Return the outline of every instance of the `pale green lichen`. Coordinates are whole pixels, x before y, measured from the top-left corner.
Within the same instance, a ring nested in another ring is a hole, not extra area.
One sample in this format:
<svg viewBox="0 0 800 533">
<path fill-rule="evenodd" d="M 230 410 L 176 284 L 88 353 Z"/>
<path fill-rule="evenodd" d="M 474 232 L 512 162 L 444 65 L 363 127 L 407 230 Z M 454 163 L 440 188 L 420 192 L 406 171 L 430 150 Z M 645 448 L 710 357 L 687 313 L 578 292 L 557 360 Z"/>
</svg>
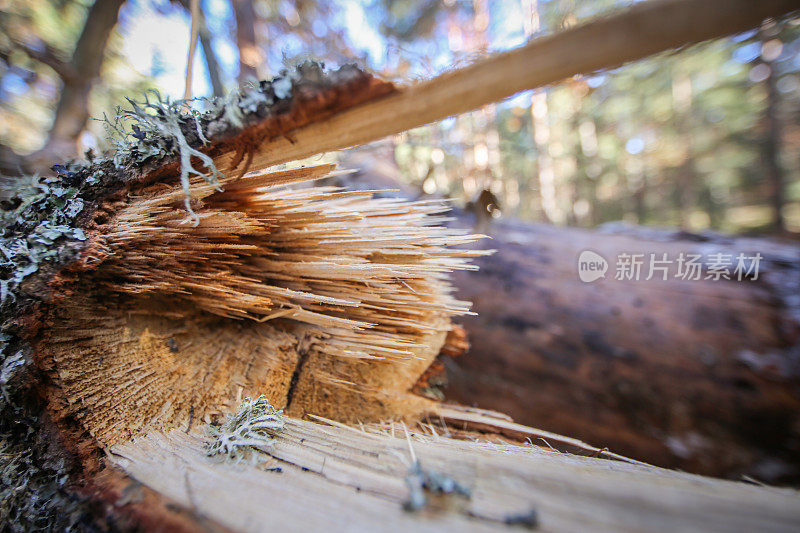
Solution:
<svg viewBox="0 0 800 533">
<path fill-rule="evenodd" d="M 191 175 L 200 176 L 215 187 L 222 176 L 211 157 L 193 146 L 208 146 L 210 137 L 244 128 L 249 118 L 264 116 L 276 103 L 291 100 L 295 84 L 301 80 L 320 83 L 324 81 L 322 65 L 314 62 L 306 62 L 290 72 L 285 72 L 270 81 L 263 81 L 233 92 L 225 98 L 198 98 L 187 100 L 172 100 L 155 90 L 148 90 L 140 102 L 127 97 L 128 107 L 118 107 L 113 117 L 104 116 L 103 120 L 110 142 L 114 149 L 113 161 L 121 168 L 133 161 L 142 162 L 151 158 L 179 157 L 180 165 L 180 180 L 185 196 L 185 208 L 197 224 L 198 219 L 191 207 L 190 180 Z M 192 165 L 192 158 L 198 158 L 206 171 L 199 170 Z"/>
<path fill-rule="evenodd" d="M 201 122 L 201 112 L 192 107 L 192 101 L 181 100 L 171 101 L 169 97 L 162 97 L 157 90 L 148 90 L 144 96 L 144 100 L 140 102 L 127 98 L 130 108 L 118 107 L 113 122 L 106 117 L 104 119 L 110 142 L 116 147 L 115 163 L 120 164 L 125 160 L 135 156 L 145 159 L 149 157 L 175 154 L 179 156 L 181 173 L 180 180 L 185 196 L 185 207 L 196 223 L 200 221 L 190 206 L 190 176 L 195 175 L 203 178 L 212 185 L 219 185 L 218 178 L 224 177 L 214 164 L 212 158 L 190 145 L 182 128 L 182 124 L 193 123 L 197 138 L 202 145 L 209 144 Z M 195 169 L 191 161 L 193 157 L 198 158 L 205 168 L 206 172 Z"/>
<path fill-rule="evenodd" d="M 49 462 L 31 449 L 12 444 L 4 435 L 0 434 L 0 506 L 0 530 L 14 532 L 45 531 L 70 531 L 93 530 L 87 527 L 92 520 L 81 504 L 84 499 L 67 491 L 69 478 L 64 460 L 53 460 Z M 29 497 L 32 492 L 36 497 Z"/>
<path fill-rule="evenodd" d="M 226 458 L 237 462 L 250 456 L 254 449 L 269 447 L 273 444 L 277 433 L 283 430 L 285 422 L 281 410 L 276 410 L 263 395 L 255 399 L 246 398 L 242 404 L 235 413 L 229 415 L 221 426 L 209 426 L 209 432 L 211 439 L 207 444 L 206 450 L 209 457 L 224 454 Z"/>
<path fill-rule="evenodd" d="M 3 211 L 0 217 L 0 225 L 4 230 L 0 235 L 0 303 L 5 303 L 7 299 L 12 302 L 15 298 L 14 290 L 23 280 L 37 271 L 43 262 L 59 260 L 61 251 L 57 244 L 69 239 L 82 241 L 88 238 L 82 229 L 73 227 L 75 217 L 85 208 L 85 203 L 79 196 L 79 188 L 65 186 L 60 179 L 43 177 L 18 185 L 25 190 L 18 196 L 23 199 L 17 208 L 9 211 Z M 14 226 L 22 226 L 24 231 L 4 231 Z"/>
</svg>

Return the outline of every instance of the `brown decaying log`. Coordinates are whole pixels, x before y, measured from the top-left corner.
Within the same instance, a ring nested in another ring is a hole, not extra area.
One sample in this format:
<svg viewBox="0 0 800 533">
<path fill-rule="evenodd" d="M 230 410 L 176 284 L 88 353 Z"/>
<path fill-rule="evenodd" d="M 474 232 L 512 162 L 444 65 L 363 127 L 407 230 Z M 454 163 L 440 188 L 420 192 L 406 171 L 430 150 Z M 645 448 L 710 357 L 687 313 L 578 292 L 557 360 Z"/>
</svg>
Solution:
<svg viewBox="0 0 800 533">
<path fill-rule="evenodd" d="M 800 478 L 800 370 L 796 356 L 800 338 L 800 322 L 793 299 L 800 276 L 800 251 L 795 242 L 743 237 L 702 236 L 642 228 L 621 232 L 563 228 L 509 221 L 493 225 L 487 244 L 498 252 L 477 262 L 481 269 L 453 275 L 458 297 L 471 300 L 476 316 L 459 320 L 468 331 L 471 347 L 466 356 L 447 362 L 447 399 L 502 411 L 522 423 L 577 437 L 623 454 L 663 466 L 709 475 L 737 478 L 744 474 L 768 482 L 795 482 Z M 758 280 L 661 280 L 659 274 L 645 282 L 650 253 L 676 260 L 679 253 L 763 254 Z M 586 248 L 598 252 L 611 262 L 606 279 L 584 284 L 577 276 L 578 255 Z M 614 260 L 621 253 L 645 253 L 641 281 L 615 281 Z"/>
<path fill-rule="evenodd" d="M 614 224 L 593 230 L 528 223 L 506 217 L 493 221 L 485 230 L 493 238 L 476 243 L 496 250 L 495 254 L 475 260 L 479 270 L 453 273 L 457 296 L 473 302 L 474 315 L 456 321 L 468 332 L 469 351 L 454 350 L 455 360 L 443 357 L 426 374 L 419 393 L 428 393 L 424 385 L 434 379 L 447 400 L 498 410 L 523 423 L 574 437 L 659 466 L 733 479 L 746 475 L 765 482 L 796 484 L 800 471 L 797 450 L 800 407 L 800 369 L 796 353 L 800 340 L 800 308 L 795 296 L 800 283 L 800 249 L 791 241 L 759 237 L 729 236 Z M 581 282 L 577 275 L 577 258 L 583 249 L 597 250 L 612 262 L 620 251 L 645 254 L 641 277 L 646 278 L 650 253 L 676 260 L 678 254 L 730 254 L 733 261 L 738 253 L 762 253 L 758 280 L 670 280 L 616 281 L 613 261 L 606 275 L 609 281 Z M 350 188 L 398 188 L 400 172 L 391 154 L 374 145 L 345 153 L 342 163 L 360 171 L 336 178 L 337 184 Z M 456 211 L 454 224 L 470 228 L 477 222 L 469 212 Z"/>
</svg>

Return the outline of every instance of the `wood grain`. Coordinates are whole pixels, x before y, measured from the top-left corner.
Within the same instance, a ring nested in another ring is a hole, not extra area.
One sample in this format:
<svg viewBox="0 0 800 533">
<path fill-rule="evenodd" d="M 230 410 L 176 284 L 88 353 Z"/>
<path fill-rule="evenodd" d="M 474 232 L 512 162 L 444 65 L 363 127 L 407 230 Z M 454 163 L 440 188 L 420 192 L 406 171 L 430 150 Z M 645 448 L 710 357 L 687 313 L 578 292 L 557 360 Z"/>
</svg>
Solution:
<svg viewBox="0 0 800 533">
<path fill-rule="evenodd" d="M 574 456 L 537 447 L 460 440 L 414 433 L 410 443 L 422 466 L 450 476 L 471 490 L 471 498 L 447 497 L 419 513 L 408 513 L 401 508 L 408 492 L 404 482 L 410 460 L 409 445 L 403 434 L 370 434 L 354 429 L 291 419 L 262 465 L 224 463 L 204 455 L 202 435 L 178 431 L 153 435 L 113 448 L 112 460 L 140 482 L 234 531 L 261 531 L 278 525 L 285 531 L 439 531 L 443 530 L 484 531 L 508 530 L 507 520 L 536 513 L 540 531 L 796 531 L 800 524 L 800 496 L 794 491 L 754 486 L 610 460 Z"/>
</svg>

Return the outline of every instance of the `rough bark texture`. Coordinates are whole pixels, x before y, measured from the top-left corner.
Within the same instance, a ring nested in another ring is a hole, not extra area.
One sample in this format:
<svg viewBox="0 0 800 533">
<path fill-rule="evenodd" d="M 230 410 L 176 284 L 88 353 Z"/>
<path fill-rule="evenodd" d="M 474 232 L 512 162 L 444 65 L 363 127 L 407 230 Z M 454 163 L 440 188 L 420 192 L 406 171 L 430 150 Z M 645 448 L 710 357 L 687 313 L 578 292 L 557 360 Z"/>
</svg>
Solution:
<svg viewBox="0 0 800 533">
<path fill-rule="evenodd" d="M 591 444 L 658 465 L 711 475 L 737 478 L 745 474 L 764 481 L 797 483 L 800 477 L 800 327 L 797 296 L 800 292 L 800 249 L 792 242 L 618 227 L 595 231 L 506 222 L 492 227 L 493 240 L 481 244 L 499 250 L 495 255 L 478 260 L 480 271 L 455 274 L 459 297 L 471 301 L 478 316 L 461 319 L 472 347 L 465 356 L 447 363 L 449 383 L 446 398 L 508 413 L 519 422 L 584 439 Z M 614 260 L 621 252 L 667 254 L 674 259 L 680 253 L 762 253 L 759 280 L 685 280 L 615 281 Z M 577 277 L 577 257 L 584 248 L 599 252 L 611 263 L 605 279 L 583 284 Z"/>
<path fill-rule="evenodd" d="M 223 97 L 226 93 L 219 62 L 213 47 L 213 38 L 209 29 L 205 21 L 205 18 L 201 10 L 201 25 L 199 31 L 199 38 L 203 49 L 203 53 L 206 64 L 209 77 L 212 87 L 212 95 L 219 97 Z"/>
</svg>

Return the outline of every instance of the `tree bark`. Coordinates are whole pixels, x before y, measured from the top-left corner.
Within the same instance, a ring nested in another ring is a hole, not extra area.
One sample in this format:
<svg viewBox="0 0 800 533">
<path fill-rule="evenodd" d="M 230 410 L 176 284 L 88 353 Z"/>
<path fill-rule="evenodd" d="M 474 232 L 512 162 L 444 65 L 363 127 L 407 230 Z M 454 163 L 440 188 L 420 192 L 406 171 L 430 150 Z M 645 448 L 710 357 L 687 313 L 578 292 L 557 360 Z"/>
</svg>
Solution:
<svg viewBox="0 0 800 533">
<path fill-rule="evenodd" d="M 456 273 L 454 279 L 460 299 L 472 301 L 477 316 L 461 319 L 472 348 L 464 356 L 447 363 L 449 382 L 445 397 L 464 403 L 499 410 L 526 424 L 581 438 L 588 442 L 654 464 L 709 475 L 737 478 L 744 474 L 769 482 L 797 482 L 800 478 L 800 369 L 795 360 L 800 341 L 800 309 L 790 300 L 800 276 L 800 253 L 794 245 L 773 240 L 686 234 L 632 227 L 618 234 L 507 221 L 494 227 L 485 246 L 498 250 L 495 255 L 478 260 L 480 271 Z M 661 280 L 659 275 L 646 282 L 649 253 L 674 259 L 681 253 L 763 254 L 758 280 Z M 578 255 L 586 248 L 600 253 L 611 265 L 604 279 L 584 284 L 577 276 Z M 621 252 L 646 254 L 640 282 L 615 280 L 614 260 Z"/>
</svg>

